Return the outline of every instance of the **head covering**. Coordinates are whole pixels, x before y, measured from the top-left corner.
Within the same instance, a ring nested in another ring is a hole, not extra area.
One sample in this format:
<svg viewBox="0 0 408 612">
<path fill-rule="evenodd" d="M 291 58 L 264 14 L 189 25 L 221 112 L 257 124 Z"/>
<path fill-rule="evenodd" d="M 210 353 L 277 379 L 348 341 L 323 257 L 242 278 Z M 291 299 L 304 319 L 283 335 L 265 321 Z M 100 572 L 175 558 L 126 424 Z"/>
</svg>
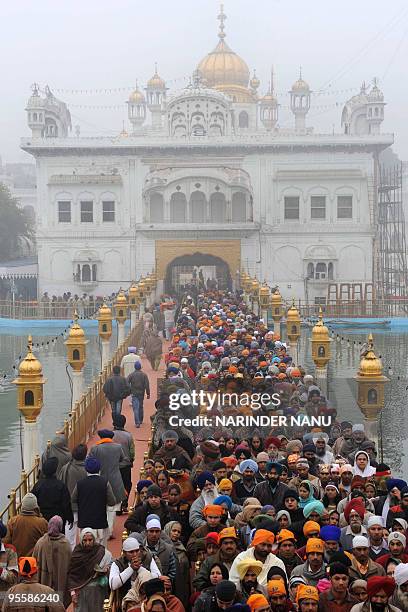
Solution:
<svg viewBox="0 0 408 612">
<path fill-rule="evenodd" d="M 300 584 L 298 587 L 296 597 L 296 603 L 299 604 L 301 600 L 306 600 L 310 599 L 314 601 L 319 601 L 319 594 L 317 588 L 309 585 Z"/>
<path fill-rule="evenodd" d="M 161 529 L 161 525 L 160 520 L 156 519 L 157 518 L 152 518 L 146 522 L 146 530 L 153 529 Z"/>
<path fill-rule="evenodd" d="M 135 370 L 140 370 L 142 367 L 142 365 L 140 361 L 136 361 L 134 365 Z"/>
<path fill-rule="evenodd" d="M 308 503 L 307 503 L 305 507 L 303 509 L 303 514 L 305 518 L 308 518 L 312 512 L 317 512 L 320 516 L 324 513 L 325 509 L 323 503 L 319 500 L 315 500 Z"/>
<path fill-rule="evenodd" d="M 353 467 L 351 464 L 345 463 L 347 464 L 343 464 L 340 468 L 340 475 L 341 475 L 346 472 L 353 472 Z"/>
<path fill-rule="evenodd" d="M 164 585 L 163 581 L 159 578 L 153 578 L 144 583 L 144 588 L 147 599 L 148 598 L 161 593 L 164 593 Z"/>
<path fill-rule="evenodd" d="M 20 575 L 28 577 L 32 577 L 33 575 L 37 573 L 37 562 L 36 558 L 32 557 L 20 557 L 18 563 L 19 571 Z"/>
<path fill-rule="evenodd" d="M 237 560 L 236 569 L 239 576 L 240 580 L 242 580 L 249 569 L 252 568 L 257 576 L 262 572 L 263 566 L 262 562 L 252 558 L 245 558 Z"/>
<path fill-rule="evenodd" d="M 369 542 L 368 538 L 362 535 L 357 535 L 359 536 L 354 536 L 352 542 L 352 549 L 357 548 L 361 547 L 361 548 L 365 547 L 369 547 Z"/>
<path fill-rule="evenodd" d="M 354 424 L 352 427 L 352 431 L 353 433 L 358 432 L 364 432 L 364 425 L 362 424 Z"/>
<path fill-rule="evenodd" d="M 62 533 L 63 527 L 63 521 L 61 517 L 57 515 L 54 515 L 48 522 L 48 533 L 51 537 L 55 537 Z"/>
<path fill-rule="evenodd" d="M 136 353 L 137 351 L 137 347 L 133 346 L 129 346 L 128 349 L 128 353 Z"/>
<path fill-rule="evenodd" d="M 137 539 L 132 537 L 127 537 L 129 538 L 125 539 L 122 545 L 122 548 L 124 552 L 129 552 L 135 550 L 139 550 L 140 546 L 138 541 Z"/>
<path fill-rule="evenodd" d="M 154 483 L 150 480 L 141 480 L 137 483 L 136 488 L 136 489 L 139 493 L 141 492 L 143 488 L 147 488 L 151 486 Z"/>
<path fill-rule="evenodd" d="M 302 584 L 306 585 L 307 584 L 306 579 L 302 576 L 291 576 L 290 580 L 289 581 L 289 586 L 292 587 Z"/>
<path fill-rule="evenodd" d="M 114 437 L 114 433 L 112 430 L 106 429 L 102 429 L 97 431 L 98 434 L 101 439 L 106 438 L 112 438 Z"/>
<path fill-rule="evenodd" d="M 383 519 L 381 516 L 377 516 L 373 515 L 369 517 L 367 523 L 367 528 L 369 528 L 373 526 L 378 525 L 384 528 Z"/>
<path fill-rule="evenodd" d="M 400 586 L 405 583 L 408 582 L 408 563 L 401 563 L 396 566 L 396 567 L 394 571 L 394 578 L 397 585 Z"/>
<path fill-rule="evenodd" d="M 306 521 L 306 522 L 303 527 L 303 532 L 306 537 L 310 534 L 312 533 L 319 532 L 319 534 L 321 529 L 320 524 L 314 521 Z"/>
<path fill-rule="evenodd" d="M 226 495 L 218 495 L 214 501 L 214 505 L 219 506 L 223 505 L 221 504 L 226 504 L 228 508 L 228 510 L 231 510 L 232 504 L 232 498 Z"/>
<path fill-rule="evenodd" d="M 407 530 L 408 528 L 408 522 L 404 519 L 398 517 L 394 517 L 396 518 L 393 518 L 392 523 L 398 522 L 397 523 L 405 530 Z"/>
<path fill-rule="evenodd" d="M 220 601 L 227 602 L 232 601 L 235 597 L 237 589 L 235 584 L 229 580 L 222 580 L 216 585 L 215 592 L 216 596 Z"/>
<path fill-rule="evenodd" d="M 340 540 L 341 530 L 338 526 L 332 525 L 325 525 L 321 527 L 320 532 L 320 537 L 323 541 L 327 542 L 328 541 L 336 541 L 338 542 Z"/>
<path fill-rule="evenodd" d="M 287 595 L 287 593 L 285 583 L 283 579 L 275 579 L 271 580 L 268 580 L 267 585 L 268 594 L 269 596 L 276 595 Z"/>
<path fill-rule="evenodd" d="M 376 474 L 376 468 L 371 466 L 370 462 L 370 458 L 367 452 L 362 450 L 356 452 L 354 459 L 353 472 L 354 475 L 358 475 L 364 478 L 368 478 Z M 362 454 L 366 456 L 368 462 L 364 470 L 360 469 L 357 464 L 357 460 L 358 456 L 362 455 Z"/>
<path fill-rule="evenodd" d="M 269 461 L 266 466 L 266 468 L 267 472 L 271 471 L 274 467 L 275 468 L 278 475 L 281 475 L 283 470 L 283 468 L 282 464 L 275 461 Z"/>
<path fill-rule="evenodd" d="M 266 452 L 262 451 L 257 454 L 256 460 L 257 464 L 259 462 L 268 462 L 269 460 L 269 456 Z"/>
<path fill-rule="evenodd" d="M 155 484 L 153 484 L 149 486 L 146 493 L 147 497 L 148 498 L 152 496 L 156 496 L 160 497 L 163 495 L 159 486 Z"/>
<path fill-rule="evenodd" d="M 261 594 L 252 594 L 247 600 L 247 604 L 252 612 L 255 612 L 257 609 L 269 607 L 269 603 L 265 596 Z"/>
<path fill-rule="evenodd" d="M 306 554 L 313 553 L 319 553 L 324 554 L 324 546 L 323 541 L 319 538 L 312 537 L 307 540 L 306 547 Z"/>
<path fill-rule="evenodd" d="M 388 478 L 386 482 L 386 487 L 389 493 L 393 488 L 397 488 L 400 492 L 405 486 L 406 488 L 407 484 L 404 480 L 396 478 Z"/>
<path fill-rule="evenodd" d="M 250 459 L 246 459 L 240 463 L 239 468 L 241 474 L 246 470 L 251 470 L 254 474 L 259 471 L 258 470 L 258 466 L 256 462 L 254 460 Z"/>
<path fill-rule="evenodd" d="M 275 536 L 272 532 L 265 529 L 259 529 L 257 530 L 256 530 L 250 545 L 252 547 L 258 546 L 256 545 L 267 542 L 273 544 L 275 540 Z"/>
<path fill-rule="evenodd" d="M 211 542 L 217 544 L 215 545 L 219 545 L 219 533 L 215 532 L 209 532 L 205 537 L 206 544 L 207 543 Z"/>
<path fill-rule="evenodd" d="M 28 493 L 22 498 L 21 510 L 23 514 L 34 514 L 34 513 L 39 511 L 39 508 L 36 496 L 32 493 Z"/>
<path fill-rule="evenodd" d="M 233 486 L 232 482 L 228 479 L 226 478 L 222 478 L 218 485 L 218 489 L 221 490 L 230 490 L 232 493 Z"/>
<path fill-rule="evenodd" d="M 53 475 L 56 473 L 58 466 L 58 458 L 56 457 L 50 457 L 43 463 L 42 470 L 44 476 L 48 477 Z"/>
<path fill-rule="evenodd" d="M 344 509 L 344 516 L 348 524 L 349 522 L 350 514 L 352 510 L 353 510 L 358 513 L 362 521 L 364 519 L 365 509 L 363 502 L 361 498 L 355 498 L 346 504 L 346 505 Z"/>
<path fill-rule="evenodd" d="M 403 545 L 404 550 L 406 546 L 406 536 L 400 532 L 396 531 L 398 532 L 391 532 L 388 536 L 388 537 L 387 541 L 389 545 L 391 541 L 398 541 L 402 543 Z"/>
<path fill-rule="evenodd" d="M 367 581 L 366 581 L 362 579 L 357 579 L 350 584 L 349 588 L 350 592 L 353 592 L 355 588 L 362 588 L 366 590 L 367 588 Z"/>
<path fill-rule="evenodd" d="M 368 599 L 369 599 L 376 595 L 379 591 L 384 590 L 385 594 L 390 598 L 394 591 L 396 584 L 394 579 L 390 577 L 386 576 L 370 576 L 367 581 L 367 589 Z"/>
<path fill-rule="evenodd" d="M 166 430 L 162 435 L 162 441 L 164 442 L 167 440 L 174 440 L 178 441 L 179 437 L 176 431 L 172 430 Z"/>
<path fill-rule="evenodd" d="M 91 456 L 88 456 L 85 461 L 85 469 L 88 473 L 92 474 L 96 474 L 100 472 L 101 468 L 101 464 L 99 460 L 95 457 Z"/>
<path fill-rule="evenodd" d="M 348 567 L 347 567 L 339 562 L 329 563 L 328 568 L 330 577 L 331 577 L 337 574 L 349 575 L 348 572 Z"/>
<path fill-rule="evenodd" d="M 276 520 L 279 521 L 279 520 L 282 516 L 286 516 L 288 520 L 288 525 L 291 525 L 292 521 L 291 520 L 290 513 L 286 510 L 281 510 L 277 513 L 276 518 Z"/>
<path fill-rule="evenodd" d="M 210 472 L 205 471 L 198 475 L 196 481 L 199 488 L 201 490 L 203 489 L 207 481 L 213 484 L 215 484 L 215 479 L 214 475 Z"/>
<path fill-rule="evenodd" d="M 221 505 L 209 504 L 208 504 L 203 508 L 202 513 L 204 517 L 211 515 L 217 516 L 221 517 L 224 511 Z"/>
<path fill-rule="evenodd" d="M 225 528 L 219 532 L 219 541 L 220 543 L 222 539 L 224 539 L 230 538 L 238 540 L 238 537 L 236 531 L 234 527 L 227 527 Z"/>
<path fill-rule="evenodd" d="M 278 532 L 277 537 L 277 543 L 280 544 L 285 541 L 292 540 L 296 543 L 296 539 L 294 533 L 291 531 L 286 529 L 282 529 Z"/>
</svg>

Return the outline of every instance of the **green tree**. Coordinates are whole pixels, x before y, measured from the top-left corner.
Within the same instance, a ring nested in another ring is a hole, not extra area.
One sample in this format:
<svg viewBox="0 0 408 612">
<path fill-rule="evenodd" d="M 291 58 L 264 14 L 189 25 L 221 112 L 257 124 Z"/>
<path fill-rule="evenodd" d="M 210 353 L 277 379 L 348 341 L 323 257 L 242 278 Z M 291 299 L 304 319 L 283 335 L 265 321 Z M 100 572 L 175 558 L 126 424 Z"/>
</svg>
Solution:
<svg viewBox="0 0 408 612">
<path fill-rule="evenodd" d="M 22 209 L 18 207 L 18 202 L 11 194 L 9 190 L 4 184 L 0 183 L 0 261 L 6 261 L 14 259 L 20 255 L 20 247 L 22 239 L 33 239 L 33 224 Z"/>
</svg>

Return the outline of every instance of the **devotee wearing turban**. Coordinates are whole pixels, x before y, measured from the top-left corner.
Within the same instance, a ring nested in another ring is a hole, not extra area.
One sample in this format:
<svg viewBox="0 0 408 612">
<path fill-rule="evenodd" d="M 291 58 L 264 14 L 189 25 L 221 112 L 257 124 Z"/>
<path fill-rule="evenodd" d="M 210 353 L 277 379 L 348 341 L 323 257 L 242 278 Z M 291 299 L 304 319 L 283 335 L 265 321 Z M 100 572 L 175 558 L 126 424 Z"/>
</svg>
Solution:
<svg viewBox="0 0 408 612">
<path fill-rule="evenodd" d="M 306 561 L 302 564 L 294 568 L 290 577 L 301 576 L 312 586 L 316 586 L 320 579 L 324 578 L 326 575 L 326 564 L 324 561 L 324 542 L 319 538 L 312 537 L 307 541 L 305 551 L 306 557 Z"/>
<path fill-rule="evenodd" d="M 265 529 L 257 529 L 252 540 L 250 547 L 239 554 L 234 561 L 230 571 L 230 578 L 238 587 L 240 579 L 237 569 L 237 565 L 240 561 L 248 559 L 253 559 L 263 562 L 263 567 L 262 572 L 258 575 L 258 583 L 266 587 L 268 570 L 273 566 L 278 566 L 286 573 L 285 567 L 282 560 L 272 553 L 272 548 L 275 540 L 275 536 L 272 532 Z"/>
<path fill-rule="evenodd" d="M 367 601 L 356 605 L 354 608 L 354 612 L 364 612 L 370 610 L 373 612 L 397 612 L 400 609 L 389 603 L 389 599 L 393 596 L 396 586 L 396 584 L 393 578 L 386 576 L 372 576 L 367 579 Z"/>
<path fill-rule="evenodd" d="M 276 540 L 278 545 L 277 556 L 283 561 L 288 577 L 290 577 L 292 572 L 295 567 L 302 564 L 302 558 L 296 553 L 296 539 L 294 533 L 287 529 L 280 529 Z"/>
<path fill-rule="evenodd" d="M 196 483 L 201 492 L 199 497 L 194 501 L 190 509 L 189 518 L 190 526 L 194 529 L 198 528 L 206 522 L 203 516 L 203 508 L 207 505 L 213 503 L 218 494 L 218 492 L 214 475 L 210 471 L 205 471 L 198 475 L 196 479 Z"/>
<path fill-rule="evenodd" d="M 140 543 L 134 537 L 127 537 L 122 544 L 122 555 L 112 563 L 109 576 L 109 585 L 115 596 L 114 603 L 119 610 L 123 599 L 133 585 L 133 589 L 135 589 L 135 580 L 139 589 L 141 583 L 152 578 L 152 574 L 141 565 Z M 140 594 L 138 598 L 140 603 L 141 598 Z"/>
<path fill-rule="evenodd" d="M 253 459 L 246 459 L 239 464 L 239 471 L 241 475 L 241 479 L 235 482 L 232 494 L 232 498 L 235 503 L 242 505 L 244 501 L 247 497 L 253 497 L 254 491 L 257 484 L 256 475 L 258 471 L 258 465 Z"/>
<path fill-rule="evenodd" d="M 367 535 L 367 531 L 362 523 L 365 513 L 364 503 L 362 498 L 358 497 L 351 500 L 346 506 L 344 512 L 344 516 L 348 524 L 346 527 L 343 527 L 340 539 L 340 543 L 343 549 L 350 552 L 352 549 L 353 538 L 357 535 Z"/>
<path fill-rule="evenodd" d="M 365 536 L 361 535 L 353 537 L 352 552 L 352 564 L 349 570 L 350 579 L 361 579 L 368 580 L 369 577 L 374 576 L 384 576 L 385 572 L 383 567 L 369 558 L 369 539 Z"/>
<path fill-rule="evenodd" d="M 319 600 L 319 593 L 316 587 L 306 584 L 299 584 L 296 595 L 296 603 L 298 607 L 299 612 L 317 612 L 318 608 Z"/>
<path fill-rule="evenodd" d="M 247 599 L 247 604 L 252 612 L 269 612 L 270 608 L 270 605 L 267 598 L 261 594 L 253 594 Z"/>
<path fill-rule="evenodd" d="M 206 558 L 201 565 L 198 573 L 193 580 L 194 589 L 201 590 L 207 587 L 209 582 L 209 575 L 211 567 L 215 562 L 224 565 L 229 571 L 238 553 L 238 543 L 239 539 L 234 527 L 226 527 L 218 535 L 219 550 L 211 556 Z"/>
<path fill-rule="evenodd" d="M 248 559 L 241 559 L 237 564 L 237 572 L 240 578 L 240 582 L 238 590 L 246 601 L 250 595 L 256 594 L 260 594 L 267 596 L 268 592 L 266 587 L 259 584 L 258 581 L 258 577 L 262 570 L 263 566 L 261 561 L 247 558 Z"/>
<path fill-rule="evenodd" d="M 143 503 L 136 507 L 126 520 L 124 525 L 128 532 L 129 533 L 136 532 L 140 533 L 144 531 L 147 517 L 152 514 L 157 515 L 163 528 L 168 522 L 175 520 L 179 520 L 178 514 L 172 508 L 168 506 L 162 498 L 161 488 L 155 484 L 151 484 L 148 488 L 146 494 L 146 498 Z"/>
<path fill-rule="evenodd" d="M 325 525 L 320 529 L 320 533 L 319 537 L 323 540 L 324 544 L 325 552 L 325 562 L 330 563 L 332 555 L 337 552 L 340 548 L 340 542 L 341 530 L 338 526 L 334 525 Z"/>
<path fill-rule="evenodd" d="M 280 477 L 283 471 L 283 468 L 281 464 L 273 461 L 269 461 L 266 466 L 267 476 L 267 480 L 257 484 L 254 490 L 254 496 L 260 501 L 262 505 L 272 504 L 276 509 L 281 509 L 283 506 L 283 501 L 285 493 L 289 487 L 285 484 L 280 482 Z"/>
<path fill-rule="evenodd" d="M 357 598 L 350 594 L 348 589 L 350 578 L 349 580 L 348 567 L 338 562 L 333 562 L 328 567 L 328 575 L 330 579 L 330 588 L 320 593 L 319 600 L 319 612 L 331 612 L 335 609 L 339 612 L 349 612 L 358 602 Z"/>
<path fill-rule="evenodd" d="M 71 504 L 70 494 L 67 487 L 61 480 L 57 479 L 56 473 L 58 466 L 58 458 L 54 456 L 45 460 L 42 467 L 42 472 L 43 478 L 40 478 L 33 487 L 32 492 L 36 497 L 41 513 L 47 521 L 55 515 L 59 515 L 63 520 L 65 531 L 65 523 L 72 524 L 74 520 Z"/>
<path fill-rule="evenodd" d="M 191 557 L 192 560 L 196 560 L 194 553 L 196 542 L 199 539 L 205 538 L 206 535 L 211 532 L 220 532 L 224 527 L 224 525 L 220 523 L 224 512 L 222 505 L 211 504 L 207 504 L 203 509 L 202 513 L 205 520 L 205 523 L 193 531 L 187 543 L 187 552 Z"/>
<path fill-rule="evenodd" d="M 396 584 L 396 588 L 392 597 L 390 600 L 390 603 L 398 608 L 403 612 L 406 612 L 408 609 L 408 563 L 399 563 L 396 567 L 394 571 L 394 579 Z"/>
</svg>

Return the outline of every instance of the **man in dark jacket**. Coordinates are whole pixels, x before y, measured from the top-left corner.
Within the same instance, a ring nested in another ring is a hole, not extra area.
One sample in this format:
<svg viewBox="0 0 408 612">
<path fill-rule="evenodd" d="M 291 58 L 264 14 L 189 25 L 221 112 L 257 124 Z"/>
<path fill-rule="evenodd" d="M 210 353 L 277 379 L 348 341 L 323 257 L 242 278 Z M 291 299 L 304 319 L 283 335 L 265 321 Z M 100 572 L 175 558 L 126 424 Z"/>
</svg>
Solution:
<svg viewBox="0 0 408 612">
<path fill-rule="evenodd" d="M 156 452 L 153 458 L 155 461 L 159 459 L 164 462 L 166 469 L 186 469 L 190 470 L 192 467 L 192 462 L 187 452 L 182 447 L 177 444 L 179 438 L 177 432 L 173 430 L 167 430 L 162 435 L 162 445 Z"/>
<path fill-rule="evenodd" d="M 123 398 L 124 400 L 130 393 L 130 387 L 126 379 L 121 374 L 120 366 L 113 366 L 113 374 L 106 381 L 103 387 L 103 391 L 106 397 L 110 401 L 112 412 L 112 421 L 115 416 L 121 414 Z"/>
<path fill-rule="evenodd" d="M 107 479 L 100 475 L 101 464 L 99 460 L 89 455 L 85 461 L 86 477 L 78 481 L 72 495 L 72 503 L 74 508 L 78 514 L 78 527 L 81 529 L 88 527 L 97 530 L 97 542 L 106 546 L 109 533 L 108 527 L 107 506 L 113 506 L 116 500 L 111 486 Z"/>
<path fill-rule="evenodd" d="M 148 376 L 143 372 L 141 371 L 142 365 L 140 362 L 135 362 L 135 371 L 128 376 L 127 381 L 130 387 L 132 398 L 132 406 L 136 428 L 139 428 L 143 421 L 144 414 L 143 405 L 145 394 L 148 400 L 150 397 L 150 389 Z"/>
<path fill-rule="evenodd" d="M 161 526 L 164 527 L 169 522 L 173 520 L 178 520 L 177 514 L 167 507 L 166 503 L 161 498 L 161 490 L 157 485 L 153 484 L 147 489 L 147 497 L 144 503 L 136 507 L 133 512 L 126 521 L 124 525 L 128 532 L 129 533 L 145 531 L 146 519 L 149 515 L 153 514 L 157 515 L 160 519 Z"/>
<path fill-rule="evenodd" d="M 65 522 L 72 526 L 74 519 L 71 506 L 70 494 L 66 485 L 60 480 L 56 479 L 56 471 L 58 467 L 58 459 L 55 457 L 50 457 L 43 465 L 42 472 L 43 476 L 33 487 L 32 493 L 36 496 L 41 513 L 48 522 L 53 516 L 58 515 L 63 519 L 65 530 Z"/>
<path fill-rule="evenodd" d="M 267 481 L 259 483 L 255 486 L 253 497 L 256 497 L 262 505 L 273 505 L 277 511 L 283 507 L 284 499 L 284 493 L 288 490 L 288 486 L 280 482 L 280 477 L 283 470 L 282 466 L 279 462 L 270 461 L 267 465 Z"/>
<path fill-rule="evenodd" d="M 132 488 L 131 475 L 131 471 L 135 455 L 135 447 L 133 437 L 131 433 L 125 430 L 126 418 L 124 415 L 120 414 L 113 419 L 114 429 L 114 433 L 113 442 L 121 445 L 124 457 L 122 459 L 119 464 L 119 468 L 126 493 L 126 498 L 122 501 L 121 512 L 127 512 L 128 500 Z"/>
</svg>

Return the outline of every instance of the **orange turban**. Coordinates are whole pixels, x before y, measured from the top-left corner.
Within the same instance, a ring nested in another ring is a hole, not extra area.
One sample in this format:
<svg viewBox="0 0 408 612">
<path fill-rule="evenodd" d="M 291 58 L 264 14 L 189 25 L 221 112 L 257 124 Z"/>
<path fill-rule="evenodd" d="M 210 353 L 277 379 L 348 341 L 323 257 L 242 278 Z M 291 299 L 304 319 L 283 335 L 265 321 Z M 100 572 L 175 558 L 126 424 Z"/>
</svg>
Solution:
<svg viewBox="0 0 408 612">
<path fill-rule="evenodd" d="M 228 479 L 226 478 L 222 478 L 224 479 L 221 479 L 218 485 L 218 490 L 228 490 L 232 491 L 233 487 L 233 486 L 232 482 Z"/>
<path fill-rule="evenodd" d="M 277 543 L 279 544 L 283 542 L 288 540 L 292 540 L 296 542 L 296 539 L 294 533 L 289 530 L 285 529 L 281 529 L 278 534 L 277 537 Z"/>
<path fill-rule="evenodd" d="M 255 547 L 257 545 L 265 542 L 273 544 L 275 540 L 274 534 L 272 532 L 265 529 L 258 529 L 255 533 L 251 543 L 251 547 Z"/>
<path fill-rule="evenodd" d="M 227 467 L 232 469 L 235 468 L 238 463 L 238 460 L 234 457 L 230 456 L 232 457 L 223 457 L 221 460 L 222 462 L 226 464 Z"/>
<path fill-rule="evenodd" d="M 319 601 L 319 594 L 317 588 L 309 585 L 300 584 L 297 589 L 296 602 L 298 605 L 301 600 L 310 599 L 315 601 Z"/>
<path fill-rule="evenodd" d="M 282 578 L 271 580 L 270 579 L 267 583 L 268 596 L 277 595 L 287 595 L 285 584 Z"/>
<path fill-rule="evenodd" d="M 304 524 L 303 528 L 303 532 L 305 536 L 307 536 L 311 533 L 316 533 L 314 532 L 320 533 L 320 526 L 317 522 L 313 521 L 308 521 Z"/>
<path fill-rule="evenodd" d="M 219 541 L 220 543 L 222 539 L 230 538 L 234 539 L 238 539 L 238 537 L 236 531 L 234 527 L 228 527 L 226 528 L 225 528 L 219 532 Z"/>
<path fill-rule="evenodd" d="M 37 566 L 37 562 L 36 558 L 32 557 L 20 557 L 18 564 L 19 568 L 19 573 L 23 576 L 32 577 L 36 573 L 38 568 Z"/>
<path fill-rule="evenodd" d="M 311 553 L 319 553 L 324 554 L 324 544 L 322 540 L 318 538 L 314 538 L 312 537 L 307 541 L 306 546 L 306 554 Z"/>
<path fill-rule="evenodd" d="M 222 516 L 224 512 L 224 510 L 221 506 L 213 504 L 209 504 L 204 507 L 202 511 L 203 515 L 206 517 L 210 515 L 218 516 Z"/>
<path fill-rule="evenodd" d="M 261 594 L 253 594 L 248 598 L 247 603 L 251 610 L 251 612 L 255 612 L 257 609 L 269 607 L 269 603 L 265 596 Z"/>
</svg>

